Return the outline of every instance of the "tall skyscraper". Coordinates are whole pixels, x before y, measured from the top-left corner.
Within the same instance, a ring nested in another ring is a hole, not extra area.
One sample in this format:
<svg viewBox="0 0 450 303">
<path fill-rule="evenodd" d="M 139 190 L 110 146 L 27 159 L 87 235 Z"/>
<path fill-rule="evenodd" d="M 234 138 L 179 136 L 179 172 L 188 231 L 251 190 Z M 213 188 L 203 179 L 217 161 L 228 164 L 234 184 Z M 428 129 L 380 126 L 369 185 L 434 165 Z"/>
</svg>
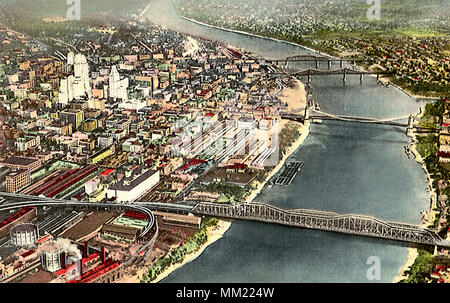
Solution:
<svg viewBox="0 0 450 303">
<path fill-rule="evenodd" d="M 63 104 L 64 106 L 68 104 L 70 101 L 74 99 L 73 94 L 73 87 L 74 77 L 75 76 L 71 75 L 66 78 L 60 80 L 60 87 L 58 97 L 58 103 Z"/>
<path fill-rule="evenodd" d="M 66 105 L 74 99 L 80 99 L 87 95 L 90 99 L 91 95 L 91 91 L 89 73 L 89 66 L 86 57 L 82 54 L 77 54 L 75 55 L 71 52 L 68 53 L 66 65 L 74 68 L 68 68 L 68 70 L 74 70 L 74 74 L 62 79 L 61 78 L 60 87 L 58 98 L 58 102 L 61 104 Z"/>
<path fill-rule="evenodd" d="M 110 73 L 109 78 L 109 97 L 112 98 L 117 99 L 128 100 L 127 89 L 129 85 L 129 83 L 128 78 L 120 79 L 120 76 L 117 70 L 116 66 L 113 66 Z"/>
<path fill-rule="evenodd" d="M 80 98 L 86 95 L 91 96 L 91 91 L 89 73 L 89 66 L 86 57 L 82 54 L 76 54 L 74 60 L 74 75 L 75 79 L 74 82 L 74 98 Z"/>
</svg>

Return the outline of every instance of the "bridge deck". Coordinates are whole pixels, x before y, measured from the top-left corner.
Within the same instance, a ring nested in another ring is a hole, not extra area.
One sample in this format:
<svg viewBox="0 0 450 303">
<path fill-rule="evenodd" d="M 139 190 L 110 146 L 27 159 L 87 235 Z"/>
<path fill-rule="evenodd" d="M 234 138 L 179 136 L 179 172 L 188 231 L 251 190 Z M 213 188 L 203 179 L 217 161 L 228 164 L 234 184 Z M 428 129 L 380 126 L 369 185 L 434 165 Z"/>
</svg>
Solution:
<svg viewBox="0 0 450 303">
<path fill-rule="evenodd" d="M 214 203 L 199 203 L 192 210 L 194 214 L 209 215 L 214 216 L 258 221 L 315 229 L 358 235 L 382 238 L 407 242 L 434 245 L 446 245 L 438 235 L 431 231 L 412 224 L 385 221 L 369 216 L 351 214 L 345 215 L 330 212 L 326 212 L 314 210 L 284 210 L 268 204 L 251 202 L 232 205 L 226 205 Z"/>
<path fill-rule="evenodd" d="M 195 214 L 265 222 L 314 229 L 395 240 L 407 242 L 450 247 L 450 241 L 445 241 L 432 231 L 412 224 L 384 221 L 371 216 L 352 214 L 340 214 L 332 212 L 305 209 L 285 210 L 268 204 L 253 202 L 230 205 L 226 204 L 200 202 L 193 205 L 187 205 L 166 203 L 136 202 L 124 204 L 118 203 L 96 203 L 84 201 L 76 201 L 42 198 L 34 196 L 9 194 L 0 192 L 0 198 L 4 200 L 0 204 L 0 211 L 29 206 L 44 206 L 48 205 L 65 207 L 70 206 L 128 209 L 133 209 L 146 213 L 149 217 L 149 223 L 140 235 L 145 235 L 155 223 L 155 219 L 151 209 L 186 212 Z"/>
</svg>

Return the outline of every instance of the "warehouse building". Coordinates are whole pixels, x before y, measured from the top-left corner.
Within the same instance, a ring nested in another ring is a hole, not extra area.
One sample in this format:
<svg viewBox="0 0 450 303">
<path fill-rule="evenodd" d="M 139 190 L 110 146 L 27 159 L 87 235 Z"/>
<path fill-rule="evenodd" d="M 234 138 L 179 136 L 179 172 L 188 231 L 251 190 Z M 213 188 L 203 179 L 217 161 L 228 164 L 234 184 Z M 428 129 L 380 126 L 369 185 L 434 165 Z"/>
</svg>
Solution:
<svg viewBox="0 0 450 303">
<path fill-rule="evenodd" d="M 25 169 L 29 171 L 30 173 L 37 169 L 41 167 L 41 161 L 40 159 L 24 157 L 16 156 L 12 156 L 0 162 L 0 167 L 8 167 L 12 169 Z"/>
<path fill-rule="evenodd" d="M 12 193 L 16 193 L 20 191 L 22 189 L 31 184 L 30 172 L 28 170 L 24 169 L 18 169 L 20 170 L 15 170 L 10 173 L 10 174 L 6 176 L 6 191 Z"/>
<path fill-rule="evenodd" d="M 155 211 L 154 214 L 157 218 L 158 222 L 161 226 L 161 228 L 175 228 L 173 227 L 200 229 L 201 225 L 201 218 L 193 215 L 183 215 L 164 212 Z"/>
<path fill-rule="evenodd" d="M 150 169 L 146 170 L 144 164 L 133 170 L 130 176 L 122 178 L 120 181 L 110 186 L 107 191 L 107 197 L 111 198 L 115 197 L 118 202 L 129 201 L 134 201 L 158 183 L 160 178 L 159 171 L 151 170 Z"/>
</svg>

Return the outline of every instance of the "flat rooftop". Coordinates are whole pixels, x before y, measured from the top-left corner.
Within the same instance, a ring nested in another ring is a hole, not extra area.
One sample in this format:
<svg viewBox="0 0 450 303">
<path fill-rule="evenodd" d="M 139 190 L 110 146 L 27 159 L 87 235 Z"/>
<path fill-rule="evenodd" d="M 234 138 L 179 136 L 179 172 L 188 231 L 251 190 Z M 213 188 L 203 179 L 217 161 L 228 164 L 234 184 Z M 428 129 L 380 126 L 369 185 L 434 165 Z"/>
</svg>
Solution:
<svg viewBox="0 0 450 303">
<path fill-rule="evenodd" d="M 18 165 L 27 166 L 39 160 L 38 159 L 16 156 L 12 156 L 0 162 L 3 164 L 10 165 Z"/>
<path fill-rule="evenodd" d="M 112 219 L 117 215 L 112 212 L 94 212 L 76 224 L 59 236 L 63 238 L 68 238 L 72 240 L 77 241 L 81 239 L 94 232 Z"/>
<path fill-rule="evenodd" d="M 149 178 L 157 172 L 156 170 L 148 170 L 137 177 L 136 178 L 135 175 L 141 173 L 142 169 L 142 165 L 141 167 L 135 169 L 129 179 L 125 177 L 118 182 L 110 186 L 109 189 L 113 190 L 124 191 L 130 191 L 143 182 Z M 126 182 L 132 178 L 135 177 L 128 185 Z"/>
<path fill-rule="evenodd" d="M 141 229 L 147 226 L 148 222 L 144 220 L 140 220 L 121 216 L 114 220 L 112 223 L 118 225 L 123 225 L 128 227 L 132 227 L 136 228 Z"/>
</svg>

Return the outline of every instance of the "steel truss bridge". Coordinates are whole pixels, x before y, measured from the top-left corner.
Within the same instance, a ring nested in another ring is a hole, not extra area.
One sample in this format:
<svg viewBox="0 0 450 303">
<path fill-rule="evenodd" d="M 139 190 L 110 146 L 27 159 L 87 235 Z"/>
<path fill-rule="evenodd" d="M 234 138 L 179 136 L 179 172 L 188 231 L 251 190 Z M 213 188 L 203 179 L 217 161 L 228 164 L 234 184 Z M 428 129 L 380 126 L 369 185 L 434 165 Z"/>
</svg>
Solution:
<svg viewBox="0 0 450 303">
<path fill-rule="evenodd" d="M 359 62 L 363 60 L 355 59 L 344 59 L 327 56 L 321 56 L 312 54 L 308 55 L 306 54 L 304 55 L 297 55 L 284 58 L 273 59 L 269 59 L 265 61 L 268 62 L 277 64 L 281 62 L 285 62 L 283 63 L 290 62 L 326 62 L 330 63 L 331 62 L 339 62 L 343 65 L 343 62 Z"/>
<path fill-rule="evenodd" d="M 284 112 L 280 113 L 282 118 L 287 119 L 298 121 L 303 121 L 309 119 L 332 120 L 348 122 L 356 122 L 363 123 L 380 124 L 389 125 L 402 127 L 406 127 L 410 126 L 411 122 L 411 115 L 395 117 L 383 119 L 378 119 L 366 117 L 352 116 L 335 115 L 326 113 L 321 111 L 310 109 L 306 109 L 311 112 L 311 114 L 307 113 L 306 115 L 302 114 L 288 112 Z M 396 122 L 394 121 L 398 120 L 403 120 L 405 119 L 409 119 L 408 123 Z"/>
<path fill-rule="evenodd" d="M 233 205 L 229 205 L 213 203 L 202 203 L 197 204 L 192 210 L 192 214 L 207 215 L 228 218 L 248 220 L 279 224 L 291 226 L 350 234 L 373 237 L 402 241 L 406 242 L 433 245 L 450 246 L 449 242 L 445 241 L 433 232 L 415 225 L 395 222 L 384 221 L 371 216 L 359 215 L 351 214 L 343 215 L 331 212 L 301 209 L 295 210 L 284 210 L 268 204 L 252 202 Z"/>
<path fill-rule="evenodd" d="M 269 79 L 272 79 L 280 77 L 291 76 L 297 77 L 300 76 L 308 76 L 308 83 L 310 83 L 312 79 L 312 76 L 340 75 L 343 75 L 343 81 L 345 82 L 347 78 L 347 75 L 360 75 L 360 81 L 362 81 L 364 75 L 376 75 L 378 80 L 381 75 L 385 75 L 392 74 L 392 72 L 378 71 L 364 71 L 345 68 L 329 70 L 317 69 L 310 68 L 304 70 L 288 73 L 289 72 L 282 73 L 284 72 L 275 72 L 269 74 Z"/>
<path fill-rule="evenodd" d="M 433 231 L 411 224 L 384 221 L 371 216 L 352 214 L 340 214 L 326 211 L 302 209 L 292 210 L 284 210 L 268 204 L 256 202 L 242 203 L 232 205 L 206 202 L 195 202 L 191 205 L 175 203 L 137 202 L 125 203 L 99 203 L 95 202 L 52 199 L 33 196 L 0 192 L 0 211 L 4 211 L 31 206 L 41 207 L 46 206 L 83 208 L 110 209 L 125 210 L 129 209 L 142 212 L 148 215 L 149 223 L 142 231 L 140 236 L 146 235 L 157 222 L 151 210 L 158 210 L 204 216 L 208 216 L 255 221 L 328 231 L 364 236 L 381 238 L 406 242 L 450 247 L 450 241 L 444 240 Z M 153 239 L 149 242 L 154 243 Z"/>
</svg>

